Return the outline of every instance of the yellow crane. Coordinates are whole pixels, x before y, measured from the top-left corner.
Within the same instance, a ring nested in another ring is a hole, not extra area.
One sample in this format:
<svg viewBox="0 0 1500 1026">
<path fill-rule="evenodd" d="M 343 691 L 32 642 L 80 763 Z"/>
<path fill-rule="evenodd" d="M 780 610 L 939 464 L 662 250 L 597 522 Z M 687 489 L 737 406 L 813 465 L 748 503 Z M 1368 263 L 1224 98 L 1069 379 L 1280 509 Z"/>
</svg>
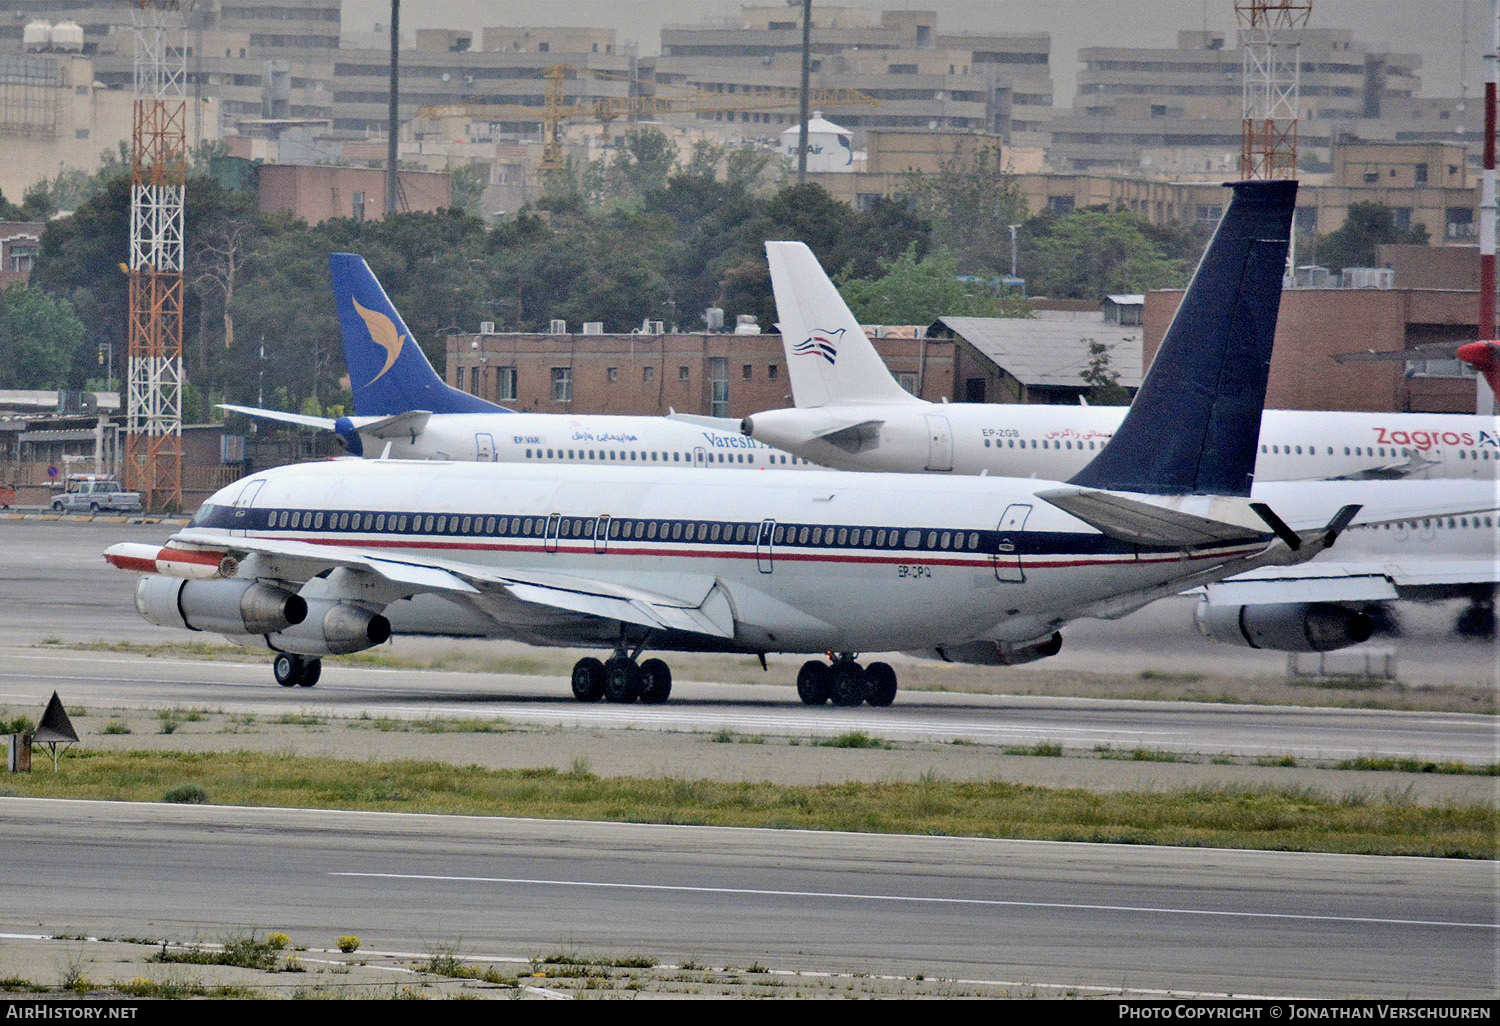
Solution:
<svg viewBox="0 0 1500 1026">
<path fill-rule="evenodd" d="M 596 77 L 628 81 L 627 77 L 560 64 L 546 66 L 541 75 L 549 81 L 542 106 L 519 104 L 490 104 L 477 99 L 454 104 L 425 106 L 416 111 L 417 118 L 470 118 L 537 121 L 544 125 L 547 138 L 540 167 L 544 172 L 563 168 L 561 129 L 563 121 L 576 118 L 601 121 L 607 125 L 618 117 L 659 117 L 671 114 L 777 110 L 800 105 L 800 90 L 782 87 L 758 87 L 752 92 L 729 93 L 660 84 L 656 88 L 676 91 L 667 95 L 577 98 L 571 104 L 567 101 L 564 82 L 585 72 Z M 809 106 L 824 109 L 849 106 L 878 106 L 881 101 L 857 90 L 840 88 L 810 90 Z"/>
</svg>

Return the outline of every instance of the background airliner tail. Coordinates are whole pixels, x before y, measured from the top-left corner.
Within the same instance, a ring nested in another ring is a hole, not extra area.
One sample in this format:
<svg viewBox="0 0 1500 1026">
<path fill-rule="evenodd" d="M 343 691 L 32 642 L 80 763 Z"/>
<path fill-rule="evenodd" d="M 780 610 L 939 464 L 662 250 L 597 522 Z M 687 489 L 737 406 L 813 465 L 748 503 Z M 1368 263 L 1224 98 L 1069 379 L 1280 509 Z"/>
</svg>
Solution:
<svg viewBox="0 0 1500 1026">
<path fill-rule="evenodd" d="M 1186 291 L 1130 411 L 1104 450 L 1068 483 L 1085 487 L 1158 494 L 1246 496 L 1250 494 L 1297 187 L 1296 181 L 1244 181 L 1230 184 L 1232 199 Z"/>
<path fill-rule="evenodd" d="M 417 410 L 439 413 L 488 413 L 511 412 L 505 408 L 448 386 L 437 374 L 364 259 L 356 254 L 336 253 L 329 256 L 330 271 L 356 414 L 363 416 L 391 416 Z"/>
<path fill-rule="evenodd" d="M 916 402 L 895 380 L 809 248 L 801 242 L 766 242 L 778 319 L 786 353 L 794 404 L 800 408 L 829 405 Z"/>
</svg>

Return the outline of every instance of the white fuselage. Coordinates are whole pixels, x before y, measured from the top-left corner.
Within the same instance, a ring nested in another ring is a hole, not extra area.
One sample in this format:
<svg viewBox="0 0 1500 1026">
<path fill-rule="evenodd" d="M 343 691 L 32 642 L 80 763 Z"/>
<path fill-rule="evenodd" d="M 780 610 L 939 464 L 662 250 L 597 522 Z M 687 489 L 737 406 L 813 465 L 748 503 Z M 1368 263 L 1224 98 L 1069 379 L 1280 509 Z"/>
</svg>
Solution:
<svg viewBox="0 0 1500 1026">
<path fill-rule="evenodd" d="M 391 457 L 403 459 L 469 460 L 483 462 L 689 467 L 720 469 L 806 469 L 807 461 L 734 432 L 722 431 L 661 417 L 516 413 L 476 413 L 468 414 L 433 414 L 419 434 L 391 438 Z M 380 456 L 385 441 L 372 439 L 365 443 L 365 456 Z M 353 418 L 356 426 L 380 418 Z"/>
<path fill-rule="evenodd" d="M 1036 482 L 989 478 L 920 479 L 814 471 L 792 476 L 739 471 L 705 476 L 682 470 L 346 460 L 273 469 L 217 493 L 195 519 L 195 541 L 207 531 L 233 536 L 233 524 L 247 537 L 310 542 L 441 566 L 458 565 L 569 576 L 698 604 L 719 588 L 733 619 L 732 647 L 754 651 L 851 651 L 923 648 L 981 638 L 1020 642 L 1042 636 L 1092 602 L 1177 580 L 1217 567 L 1233 573 L 1267 546 L 1255 541 L 1193 550 L 1149 551 L 1114 541 L 1035 497 Z M 551 645 L 598 641 L 599 625 L 526 607 L 501 594 L 471 601 L 496 621 L 492 633 Z M 264 481 L 240 517 L 233 506 L 250 484 Z M 432 633 L 475 633 L 449 625 Z M 387 613 L 401 632 L 399 608 Z"/>
<path fill-rule="evenodd" d="M 825 466 L 841 470 L 1001 475 L 1065 480 L 1084 467 L 1113 435 L 1124 415 L 1125 407 L 913 403 L 884 405 L 850 405 L 772 410 L 749 417 L 754 438 Z M 1421 479 L 1454 478 L 1494 479 L 1500 475 L 1500 422 L 1494 417 L 1446 414 L 1389 414 L 1266 410 L 1262 421 L 1255 477 L 1261 481 L 1307 481 L 1375 474 Z M 869 424 L 864 441 L 836 445 L 817 436 L 849 424 Z"/>
<path fill-rule="evenodd" d="M 661 597 L 729 619 L 733 631 L 721 647 L 791 652 L 921 649 L 979 639 L 1033 641 L 1078 615 L 1098 615 L 1096 604 L 1238 573 L 1273 559 L 1264 540 L 1183 549 L 1153 549 L 1117 542 L 1035 496 L 1055 483 L 998 478 L 855 475 L 816 471 L 791 476 L 738 471 L 704 476 L 678 469 L 574 467 L 345 460 L 267 470 L 221 491 L 207 503 L 183 537 L 200 544 L 237 536 L 334 547 L 329 552 L 419 563 L 430 567 L 548 575 L 548 582 L 587 581 Z M 403 626 L 399 602 L 388 612 L 399 633 L 489 633 L 550 645 L 601 641 L 599 621 L 528 604 L 501 587 L 461 600 L 466 614 Z M 1323 522 L 1347 496 L 1345 488 L 1273 485 L 1269 498 L 1289 522 Z M 1438 495 L 1414 496 L 1411 484 L 1357 483 L 1366 521 L 1391 510 L 1410 511 Z M 1480 486 L 1470 485 L 1444 503 L 1481 502 Z"/>
</svg>

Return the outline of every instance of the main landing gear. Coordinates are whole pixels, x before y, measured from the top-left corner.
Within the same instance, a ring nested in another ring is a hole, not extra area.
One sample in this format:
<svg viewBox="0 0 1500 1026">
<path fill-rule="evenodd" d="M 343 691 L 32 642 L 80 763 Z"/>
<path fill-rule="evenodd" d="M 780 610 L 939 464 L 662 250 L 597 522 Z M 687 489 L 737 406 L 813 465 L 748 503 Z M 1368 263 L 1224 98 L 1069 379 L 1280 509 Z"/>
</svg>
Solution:
<svg viewBox="0 0 1500 1026">
<path fill-rule="evenodd" d="M 885 707 L 891 705 L 896 695 L 898 683 L 895 671 L 889 664 L 879 661 L 862 668 L 856 661 L 854 653 L 840 653 L 830 665 L 814 659 L 803 664 L 797 679 L 798 694 L 804 704 L 816 706 L 831 701 L 834 706 L 853 707 L 865 703 L 875 707 Z"/>
<path fill-rule="evenodd" d="M 572 670 L 572 689 L 576 699 L 583 702 L 596 702 L 602 699 L 615 703 L 629 703 L 639 701 L 644 704 L 662 704 L 668 700 L 671 689 L 671 671 L 662 659 L 652 658 L 638 664 L 634 656 L 619 653 L 605 662 L 592 657 L 581 658 Z"/>
<path fill-rule="evenodd" d="M 312 687 L 318 682 L 321 671 L 321 660 L 283 652 L 278 654 L 273 662 L 273 672 L 277 683 L 284 687 Z"/>
</svg>

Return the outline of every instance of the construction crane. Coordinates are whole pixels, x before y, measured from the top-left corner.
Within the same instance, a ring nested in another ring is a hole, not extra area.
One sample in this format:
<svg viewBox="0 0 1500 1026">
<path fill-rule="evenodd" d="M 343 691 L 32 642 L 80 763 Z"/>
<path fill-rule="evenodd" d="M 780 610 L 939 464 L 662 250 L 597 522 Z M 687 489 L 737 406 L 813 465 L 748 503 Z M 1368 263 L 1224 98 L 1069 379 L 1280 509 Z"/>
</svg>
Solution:
<svg viewBox="0 0 1500 1026">
<path fill-rule="evenodd" d="M 662 117 L 670 114 L 763 111 L 799 106 L 801 92 L 795 88 L 765 87 L 750 93 L 729 94 L 685 87 L 658 85 L 658 89 L 681 90 L 669 95 L 577 98 L 571 103 L 566 99 L 564 82 L 571 76 L 575 81 L 582 72 L 601 78 L 631 81 L 627 77 L 554 63 L 541 72 L 549 83 L 542 106 L 486 103 L 482 98 L 455 104 L 419 107 L 417 118 L 457 118 L 538 121 L 544 126 L 546 138 L 540 169 L 544 172 L 563 169 L 561 124 L 568 119 L 590 119 L 608 124 L 617 118 Z M 821 109 L 845 106 L 878 106 L 881 101 L 855 89 L 811 89 L 809 103 Z"/>
</svg>

